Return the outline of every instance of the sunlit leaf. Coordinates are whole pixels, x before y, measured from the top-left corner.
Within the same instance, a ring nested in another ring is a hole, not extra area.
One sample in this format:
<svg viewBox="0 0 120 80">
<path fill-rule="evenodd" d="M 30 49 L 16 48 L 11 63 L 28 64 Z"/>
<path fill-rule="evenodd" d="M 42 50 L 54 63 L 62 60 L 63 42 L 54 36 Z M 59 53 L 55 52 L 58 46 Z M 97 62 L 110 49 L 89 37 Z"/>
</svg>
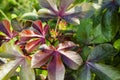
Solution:
<svg viewBox="0 0 120 80">
<path fill-rule="evenodd" d="M 34 71 L 31 67 L 31 62 L 29 58 L 28 58 L 24 59 L 24 60 L 21 64 L 20 71 L 19 75 L 20 73 L 20 80 L 35 80 L 35 76 Z"/>
<path fill-rule="evenodd" d="M 58 49 L 56 50 L 63 50 L 72 48 L 76 46 L 76 44 L 74 44 L 74 43 L 70 41 L 67 41 L 58 45 Z"/>
<path fill-rule="evenodd" d="M 60 51 L 62 55 L 63 62 L 65 62 L 65 64 L 69 67 L 73 69 L 78 69 L 79 67 L 80 66 L 81 66 L 83 61 L 82 60 L 82 59 L 79 54 L 73 51 Z"/>
<path fill-rule="evenodd" d="M 17 59 L 19 60 L 15 60 L 8 62 L 8 63 L 1 66 L 0 67 L 0 80 L 8 80 L 15 72 L 17 68 L 21 62 L 21 59 Z"/>
</svg>

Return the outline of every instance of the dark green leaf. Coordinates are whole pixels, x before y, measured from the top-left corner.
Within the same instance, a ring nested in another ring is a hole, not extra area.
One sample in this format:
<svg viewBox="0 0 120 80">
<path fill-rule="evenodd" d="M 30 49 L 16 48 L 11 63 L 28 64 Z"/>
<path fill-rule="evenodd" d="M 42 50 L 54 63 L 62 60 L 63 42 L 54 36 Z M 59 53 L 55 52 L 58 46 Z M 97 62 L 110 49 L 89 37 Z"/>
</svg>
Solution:
<svg viewBox="0 0 120 80">
<path fill-rule="evenodd" d="M 81 70 L 79 70 L 81 71 L 77 73 L 77 76 L 74 76 L 77 78 L 74 80 L 91 80 L 91 76 L 90 67 L 88 65 L 84 65 L 86 66 L 83 66 Z"/>
<path fill-rule="evenodd" d="M 93 72 L 97 74 L 97 77 L 98 75 L 100 79 L 103 80 L 120 80 L 120 72 L 116 69 L 113 67 L 106 65 L 102 64 L 98 64 L 96 63 L 93 67 L 92 65 L 92 70 L 95 71 Z"/>
<path fill-rule="evenodd" d="M 116 55 L 115 50 L 112 45 L 108 44 L 101 44 L 97 46 L 93 49 L 88 57 L 88 61 L 91 61 L 96 62 L 107 57 L 111 55 L 115 55 L 115 53 Z"/>
</svg>

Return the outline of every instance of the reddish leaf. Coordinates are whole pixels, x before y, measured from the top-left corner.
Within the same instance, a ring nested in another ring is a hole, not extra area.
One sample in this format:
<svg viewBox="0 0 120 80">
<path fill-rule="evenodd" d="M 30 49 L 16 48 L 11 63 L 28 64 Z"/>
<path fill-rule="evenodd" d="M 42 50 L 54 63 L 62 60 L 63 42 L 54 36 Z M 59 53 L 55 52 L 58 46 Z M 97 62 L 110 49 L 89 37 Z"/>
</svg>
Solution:
<svg viewBox="0 0 120 80">
<path fill-rule="evenodd" d="M 10 24 L 7 20 L 2 20 L 4 21 L 0 22 L 0 31 L 7 35 L 7 36 L 11 38 L 11 37 Z"/>
<path fill-rule="evenodd" d="M 40 20 L 37 20 L 33 22 L 32 26 L 39 32 L 41 32 L 39 33 L 43 35 L 42 32 L 43 32 L 42 23 Z"/>
<path fill-rule="evenodd" d="M 49 29 L 49 25 L 45 25 L 44 28 L 44 32 L 43 33 L 44 35 L 47 34 L 47 33 Z"/>
<path fill-rule="evenodd" d="M 45 62 L 46 64 L 49 59 L 51 55 L 51 52 L 47 53 L 45 53 L 41 51 L 40 51 L 38 52 L 37 53 L 33 55 L 31 67 L 32 65 L 32 68 L 38 68 L 45 64 Z"/>
<path fill-rule="evenodd" d="M 43 37 L 43 36 L 38 34 L 31 30 L 23 30 L 20 34 L 21 38 L 36 38 Z"/>
<path fill-rule="evenodd" d="M 48 76 L 49 80 L 64 80 L 65 70 L 65 68 L 61 60 L 60 54 L 56 54 L 55 56 L 54 54 L 52 61 L 49 63 L 48 68 Z"/>
<path fill-rule="evenodd" d="M 26 44 L 25 48 L 28 52 L 32 52 L 37 46 L 41 41 L 41 39 L 39 39 L 31 41 Z"/>
</svg>

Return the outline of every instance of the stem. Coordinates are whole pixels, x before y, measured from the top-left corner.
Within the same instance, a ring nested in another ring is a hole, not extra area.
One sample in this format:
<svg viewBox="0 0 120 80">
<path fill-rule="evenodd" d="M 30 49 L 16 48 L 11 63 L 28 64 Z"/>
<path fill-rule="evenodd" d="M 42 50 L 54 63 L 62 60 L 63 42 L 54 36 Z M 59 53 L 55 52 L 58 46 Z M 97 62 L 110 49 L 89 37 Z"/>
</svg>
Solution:
<svg viewBox="0 0 120 80">
<path fill-rule="evenodd" d="M 9 19 L 8 18 L 2 10 L 0 8 L 0 12 L 8 21 Z"/>
<path fill-rule="evenodd" d="M 58 17 L 57 22 L 55 28 L 55 32 L 57 32 L 58 25 L 61 19 L 62 18 Z"/>
</svg>

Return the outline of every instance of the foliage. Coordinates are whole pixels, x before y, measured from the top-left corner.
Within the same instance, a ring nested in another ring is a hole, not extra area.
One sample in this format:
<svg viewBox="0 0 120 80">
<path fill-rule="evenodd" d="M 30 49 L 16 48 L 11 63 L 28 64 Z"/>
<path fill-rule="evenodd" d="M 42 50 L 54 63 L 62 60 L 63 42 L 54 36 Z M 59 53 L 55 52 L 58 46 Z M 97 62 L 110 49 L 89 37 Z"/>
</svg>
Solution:
<svg viewBox="0 0 120 80">
<path fill-rule="evenodd" d="M 0 80 L 120 80 L 120 40 L 119 36 L 120 36 L 119 32 L 120 26 L 119 20 L 120 20 L 120 0 L 28 0 L 6 0 L 1 0 L 0 3 L 1 7 L 0 8 L 0 62 Z"/>
</svg>

